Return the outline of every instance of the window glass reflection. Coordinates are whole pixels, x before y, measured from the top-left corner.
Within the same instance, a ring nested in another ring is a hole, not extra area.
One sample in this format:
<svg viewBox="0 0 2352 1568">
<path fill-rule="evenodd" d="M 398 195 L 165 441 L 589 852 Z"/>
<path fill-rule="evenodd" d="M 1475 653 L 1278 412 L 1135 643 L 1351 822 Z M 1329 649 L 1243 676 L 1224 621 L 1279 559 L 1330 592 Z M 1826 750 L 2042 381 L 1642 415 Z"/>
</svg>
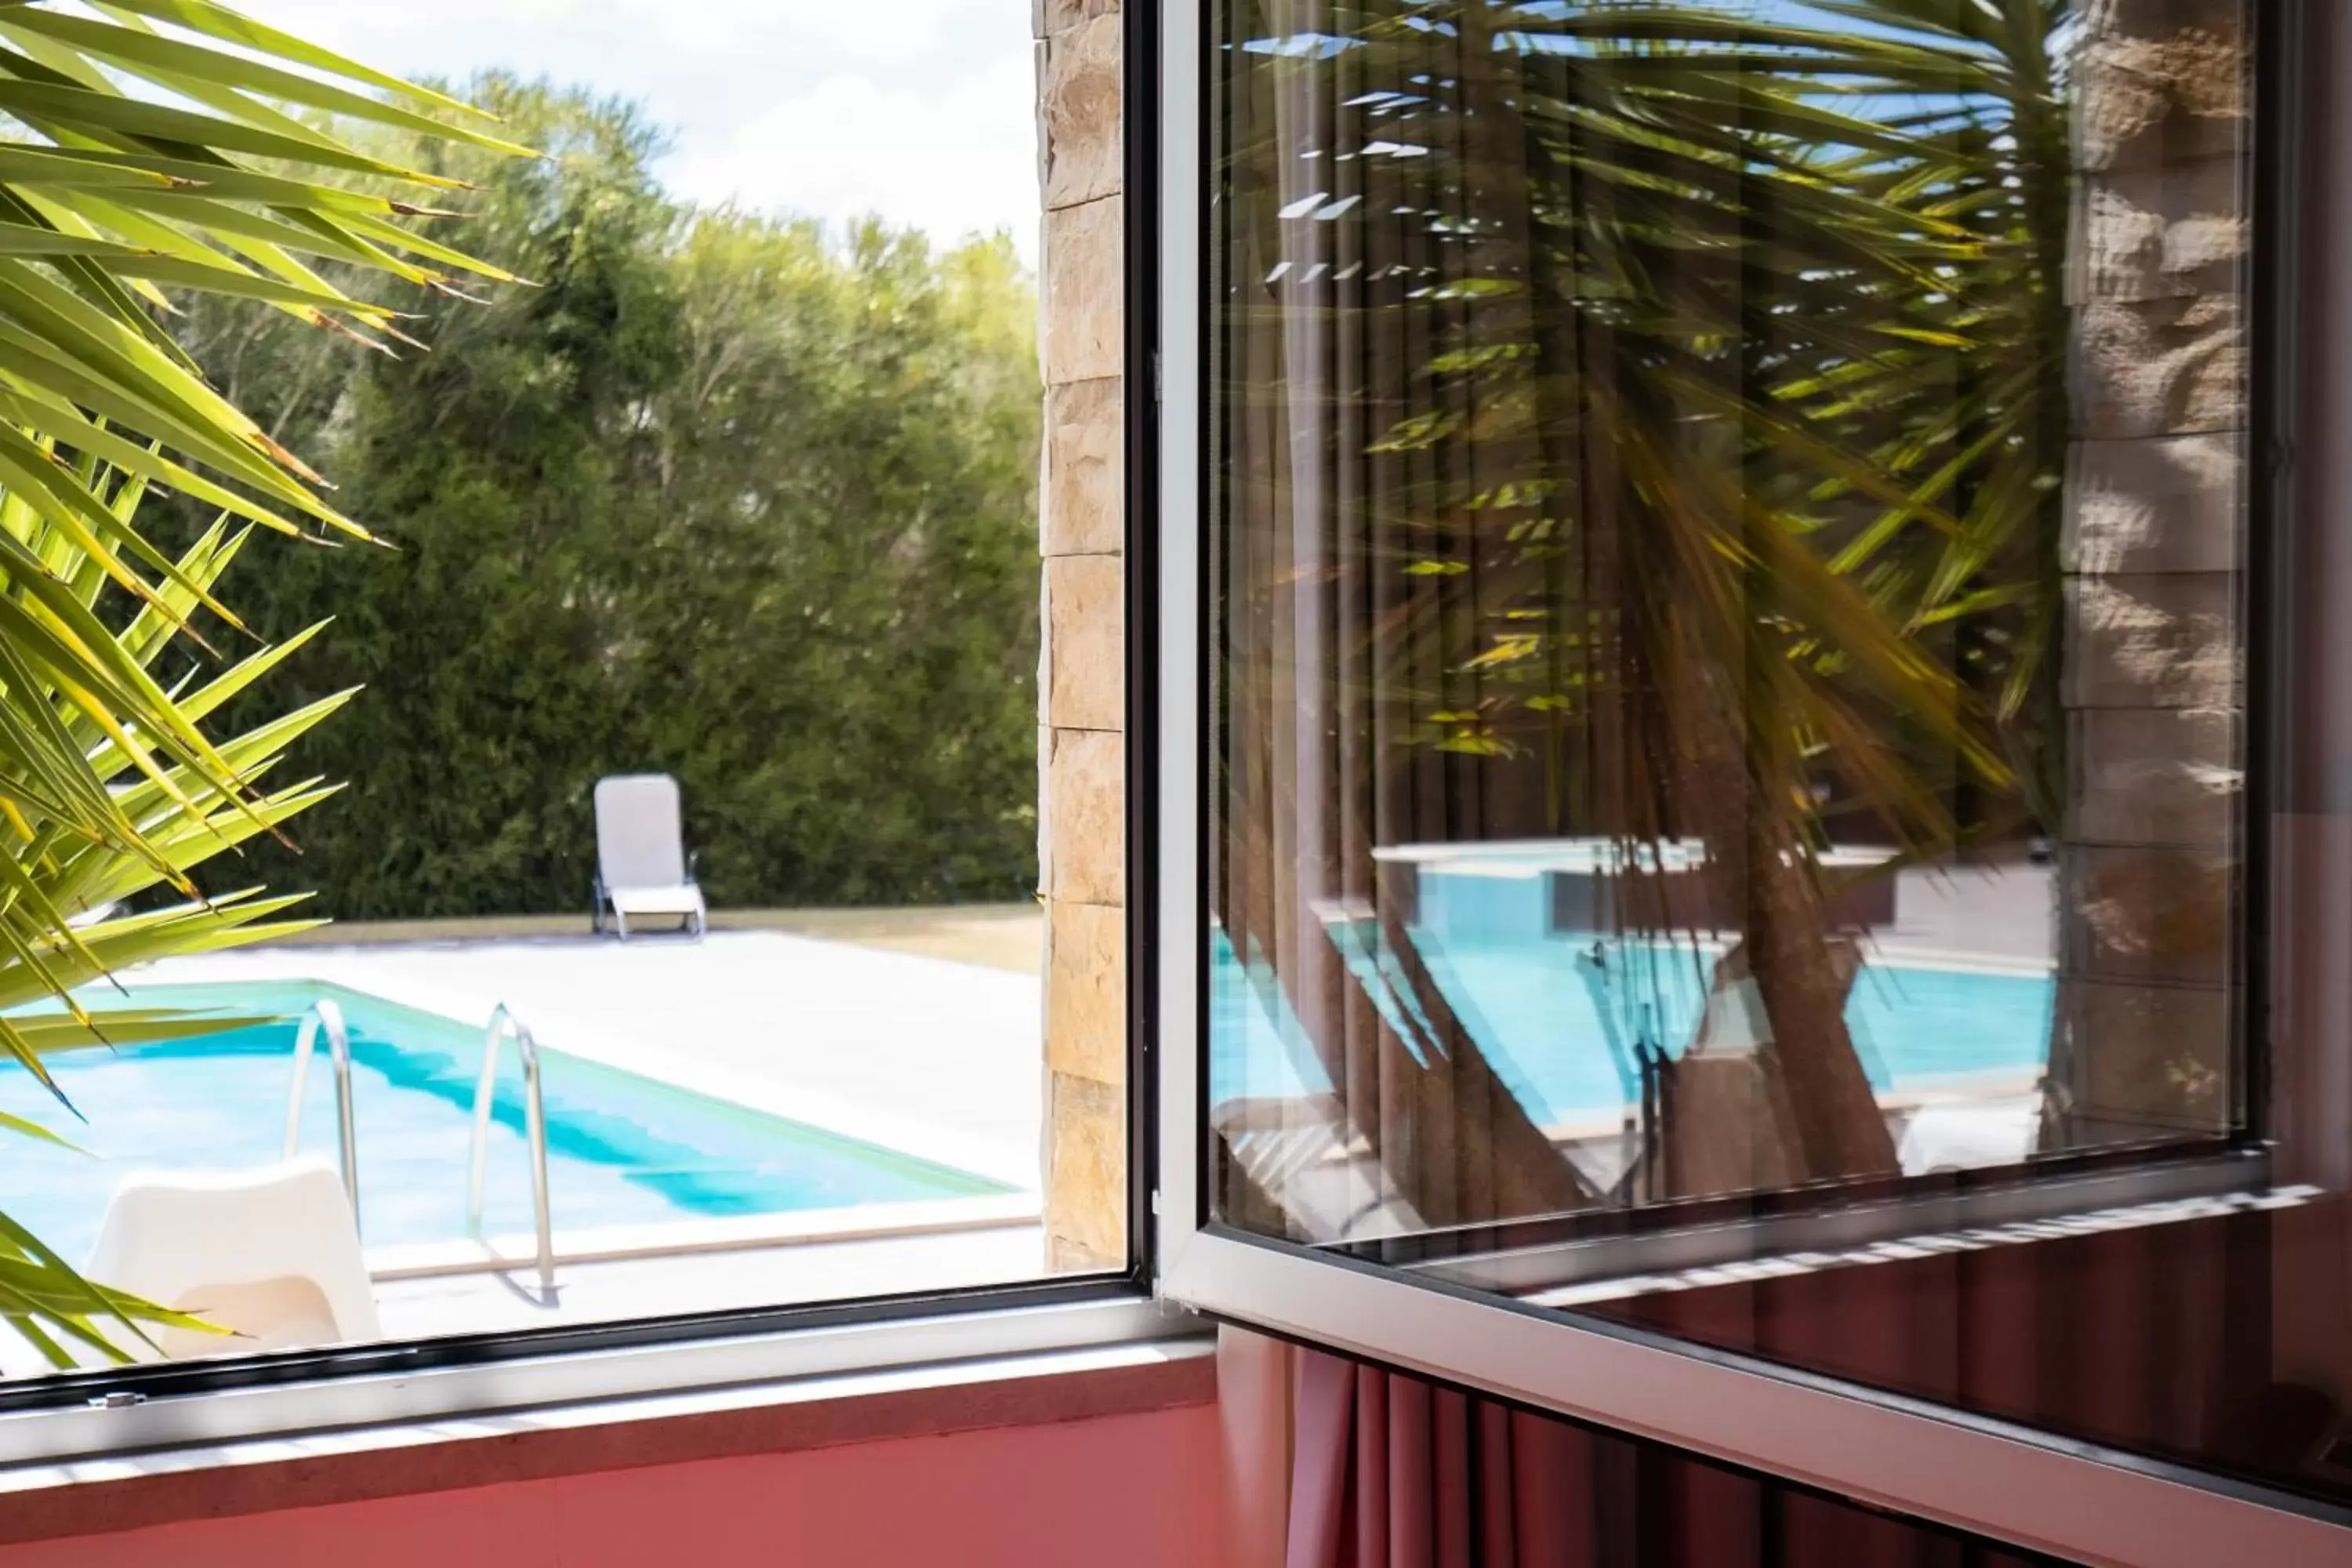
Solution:
<svg viewBox="0 0 2352 1568">
<path fill-rule="evenodd" d="M 1600 0 L 1231 0 L 1212 9 L 1210 1184 L 1222 1221 L 2125 1442 L 2268 1471 L 2216 1433 L 2260 1428 L 2273 1372 L 2242 1353 L 2258 1307 L 2238 1264 L 2317 1192 L 2274 1177 L 2242 982 L 2252 58 L 2235 1 L 1655 5 Z M 2032 1325 L 2094 1298 L 2158 1325 L 2132 1342 L 2164 1367 L 2101 1373 L 2086 1342 Z M 2170 1249 L 2211 1265 L 2153 1310 Z M 2020 1318 L 1979 1288 L 2008 1270 L 2035 1304 Z M 2002 1395 L 1952 1370 L 2009 1354 Z"/>
</svg>

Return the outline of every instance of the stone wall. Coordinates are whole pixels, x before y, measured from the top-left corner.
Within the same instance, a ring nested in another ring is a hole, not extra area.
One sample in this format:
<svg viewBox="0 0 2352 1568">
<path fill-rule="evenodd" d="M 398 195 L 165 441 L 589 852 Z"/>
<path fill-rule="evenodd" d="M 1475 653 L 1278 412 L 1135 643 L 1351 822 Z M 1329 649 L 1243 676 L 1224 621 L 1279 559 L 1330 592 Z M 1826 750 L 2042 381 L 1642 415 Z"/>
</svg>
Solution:
<svg viewBox="0 0 2352 1568">
<path fill-rule="evenodd" d="M 1123 612 L 1122 335 L 1120 18 L 1117 0 L 1035 0 L 1035 29 L 1044 215 L 1040 332 L 1045 402 L 1041 530 L 1043 565 L 1040 860 L 1046 911 L 1045 1193 L 1048 1263 L 1057 1270 L 1116 1266 L 1125 1259 L 1128 1142 L 1123 810 L 1125 676 Z"/>
<path fill-rule="evenodd" d="M 2243 629 L 2237 623 L 2245 513 L 2247 395 L 2244 294 L 2251 205 L 2242 27 L 2237 0 L 2100 0 L 2087 8 L 2079 83 L 2072 386 L 2075 437 L 2069 453 L 2063 563 L 2067 605 L 2063 686 L 2070 776 L 2059 869 L 2062 997 L 2052 1066 L 2059 1100 L 2052 1130 L 2068 1146 L 2180 1130 L 2217 1131 L 2229 1123 L 2231 898 L 2242 773 Z"/>
</svg>

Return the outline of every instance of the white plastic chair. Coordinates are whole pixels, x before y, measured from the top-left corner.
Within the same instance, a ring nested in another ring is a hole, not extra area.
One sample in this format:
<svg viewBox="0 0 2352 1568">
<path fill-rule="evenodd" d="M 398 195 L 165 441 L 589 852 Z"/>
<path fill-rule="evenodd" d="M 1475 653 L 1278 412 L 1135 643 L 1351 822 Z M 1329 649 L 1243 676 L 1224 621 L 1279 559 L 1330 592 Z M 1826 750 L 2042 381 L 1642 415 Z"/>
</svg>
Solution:
<svg viewBox="0 0 2352 1568">
<path fill-rule="evenodd" d="M 87 1278 L 168 1307 L 192 1311 L 244 1337 L 234 1338 L 157 1325 L 142 1325 L 165 1359 L 175 1360 L 376 1340 L 383 1334 L 352 1211 L 335 1167 L 324 1156 L 310 1153 L 248 1172 L 144 1173 L 125 1178 L 110 1201 L 85 1272 Z"/>
<path fill-rule="evenodd" d="M 698 938 L 707 927 L 706 901 L 693 876 L 693 861 L 683 847 L 679 790 L 676 779 L 667 774 L 609 775 L 598 782 L 593 791 L 598 858 L 593 909 L 593 928 L 601 934 L 608 909 L 624 941 L 627 939 L 631 917 L 663 916 L 679 918 Z"/>
</svg>

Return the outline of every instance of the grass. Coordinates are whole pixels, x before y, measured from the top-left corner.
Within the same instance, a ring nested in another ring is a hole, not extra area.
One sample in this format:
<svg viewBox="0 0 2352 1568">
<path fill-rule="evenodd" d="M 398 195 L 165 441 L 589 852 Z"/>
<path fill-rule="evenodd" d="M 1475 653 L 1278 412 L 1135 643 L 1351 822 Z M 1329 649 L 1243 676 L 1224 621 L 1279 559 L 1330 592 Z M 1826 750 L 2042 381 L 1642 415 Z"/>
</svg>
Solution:
<svg viewBox="0 0 2352 1568">
<path fill-rule="evenodd" d="M 709 919 L 715 931 L 768 930 L 971 963 L 1024 973 L 1038 973 L 1042 960 L 1043 910 L 1034 903 L 856 909 L 713 910 Z M 588 939 L 593 935 L 588 916 L 580 913 L 337 922 L 280 939 L 283 944 L 346 946 L 406 942 L 572 938 Z"/>
</svg>

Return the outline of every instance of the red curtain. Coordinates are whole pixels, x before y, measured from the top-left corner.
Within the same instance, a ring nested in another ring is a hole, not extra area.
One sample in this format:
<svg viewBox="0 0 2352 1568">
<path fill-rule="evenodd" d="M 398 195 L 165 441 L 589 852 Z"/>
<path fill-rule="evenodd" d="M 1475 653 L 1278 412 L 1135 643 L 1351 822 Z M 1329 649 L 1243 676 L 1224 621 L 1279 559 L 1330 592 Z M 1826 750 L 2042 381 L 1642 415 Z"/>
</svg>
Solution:
<svg viewBox="0 0 2352 1568">
<path fill-rule="evenodd" d="M 2310 1483 L 2303 1465 L 2341 1417 L 2321 1387 L 2281 1380 L 2280 1360 L 2311 1335 L 2273 1346 L 2280 1303 L 2340 1302 L 2347 1205 L 2325 1200 L 1993 1246 L 1628 1297 L 1588 1308 L 1652 1330 L 2058 1432 L 2291 1485 Z M 1286 1474 L 1272 1504 L 1257 1497 L 1258 1540 L 1236 1545 L 1234 1568 L 1925 1568 L 1930 1564 L 2019 1564 L 2031 1559 L 1636 1441 L 1326 1355 L 1236 1334 L 1222 1388 L 1230 1423 L 1260 1423 L 1248 1481 Z"/>
<path fill-rule="evenodd" d="M 1279 1560 L 1286 1568 L 2020 1568 L 2037 1560 L 1713 1465 L 1661 1447 L 1604 1434 L 1316 1352 L 1293 1352 L 1295 1406 L 1287 1525 Z"/>
</svg>

